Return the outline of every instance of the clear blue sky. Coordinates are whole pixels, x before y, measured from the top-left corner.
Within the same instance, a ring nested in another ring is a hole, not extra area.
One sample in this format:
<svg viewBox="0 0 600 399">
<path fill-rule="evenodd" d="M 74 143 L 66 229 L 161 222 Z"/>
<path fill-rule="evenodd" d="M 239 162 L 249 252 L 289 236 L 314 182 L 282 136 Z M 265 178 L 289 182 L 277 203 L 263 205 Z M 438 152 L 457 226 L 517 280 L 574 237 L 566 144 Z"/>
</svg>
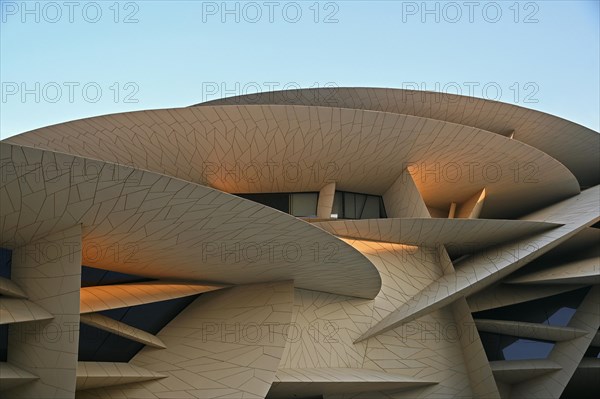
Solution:
<svg viewBox="0 0 600 399">
<path fill-rule="evenodd" d="M 180 107 L 231 94 L 286 87 L 343 86 L 414 87 L 415 83 L 423 88 L 493 98 L 554 114 L 599 130 L 599 27 L 600 13 L 598 1 L 478 2 L 435 2 L 385 1 L 291 2 L 287 1 L 227 2 L 225 11 L 222 2 L 184 1 L 90 2 L 14 2 L 1 0 L 1 137 L 64 121 L 96 115 L 142 109 Z"/>
</svg>

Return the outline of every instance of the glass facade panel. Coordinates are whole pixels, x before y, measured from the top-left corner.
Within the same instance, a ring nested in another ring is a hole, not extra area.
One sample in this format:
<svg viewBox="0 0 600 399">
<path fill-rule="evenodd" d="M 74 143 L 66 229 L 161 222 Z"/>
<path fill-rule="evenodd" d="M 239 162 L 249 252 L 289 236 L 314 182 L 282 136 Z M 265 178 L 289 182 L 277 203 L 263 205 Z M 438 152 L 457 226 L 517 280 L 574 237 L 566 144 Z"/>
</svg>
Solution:
<svg viewBox="0 0 600 399">
<path fill-rule="evenodd" d="M 372 219 L 380 217 L 380 209 L 379 198 L 375 196 L 367 196 L 365 204 L 361 215 L 361 219 Z"/>
<path fill-rule="evenodd" d="M 290 204 L 291 214 L 298 217 L 316 217 L 317 211 L 318 193 L 294 193 L 290 195 Z"/>
<path fill-rule="evenodd" d="M 382 197 L 373 195 L 340 191 L 336 191 L 335 194 L 331 213 L 339 219 L 364 219 L 385 218 L 386 214 Z M 303 193 L 268 193 L 246 194 L 235 194 L 238 196 L 270 207 L 293 215 L 297 217 L 316 217 L 319 194 L 318 192 L 305 192 Z"/>
<path fill-rule="evenodd" d="M 343 207 L 344 211 L 343 214 L 344 214 L 343 218 L 346 219 L 357 219 L 356 212 L 356 203 L 355 199 L 356 197 L 354 193 L 345 193 L 347 192 L 343 193 Z"/>
<path fill-rule="evenodd" d="M 286 213 L 290 213 L 290 193 L 257 193 L 255 194 L 235 194 L 238 196 L 273 208 Z"/>
<path fill-rule="evenodd" d="M 385 218 L 386 216 L 382 197 L 373 195 L 336 191 L 332 210 L 332 214 L 337 214 L 337 219 L 364 219 Z"/>
</svg>

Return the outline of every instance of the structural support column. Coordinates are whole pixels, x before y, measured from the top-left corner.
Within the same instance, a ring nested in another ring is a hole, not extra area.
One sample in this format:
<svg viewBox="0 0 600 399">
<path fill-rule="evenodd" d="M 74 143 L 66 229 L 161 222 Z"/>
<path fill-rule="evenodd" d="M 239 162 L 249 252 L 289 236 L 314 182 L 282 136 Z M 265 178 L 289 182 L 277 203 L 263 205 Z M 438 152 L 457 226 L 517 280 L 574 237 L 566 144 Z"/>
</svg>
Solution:
<svg viewBox="0 0 600 399">
<path fill-rule="evenodd" d="M 564 223 L 564 225 L 532 237 L 520 240 L 496 247 L 495 252 L 502 255 L 491 257 L 484 254 L 476 254 L 454 273 L 445 275 L 431 284 L 391 313 L 361 336 L 358 342 L 399 326 L 449 304 L 461 297 L 467 297 L 500 280 L 573 236 L 584 229 L 600 220 L 600 214 L 597 208 L 597 199 L 600 193 L 600 185 L 588 189 L 576 196 L 524 217 L 523 220 L 536 220 L 554 223 Z"/>
<path fill-rule="evenodd" d="M 499 388 L 495 380 L 482 343 L 469 307 L 467 300 L 463 297 L 455 301 L 450 307 L 456 324 L 462 330 L 458 335 L 459 341 L 462 349 L 464 361 L 467 368 L 469 381 L 473 396 L 481 398 L 500 399 L 500 395 Z M 438 247 L 439 260 L 442 270 L 445 275 L 456 272 L 444 245 Z"/>
<path fill-rule="evenodd" d="M 334 182 L 328 184 L 321 189 L 319 195 L 317 209 L 317 219 L 330 219 L 331 217 L 333 204 L 335 193 L 336 183 Z"/>
<path fill-rule="evenodd" d="M 476 193 L 466 201 L 460 205 L 455 215 L 456 218 L 465 218 L 474 219 L 478 218 L 480 214 L 483 207 L 486 195 L 485 188 Z"/>
<path fill-rule="evenodd" d="M 12 270 L 12 281 L 22 289 L 31 301 L 53 315 L 53 319 L 10 325 L 7 357 L 8 363 L 18 367 L 40 378 L 6 392 L 8 398 L 74 398 L 75 394 L 79 339 L 81 267 L 81 226 L 77 225 L 71 228 L 17 248 L 13 251 Z"/>
<path fill-rule="evenodd" d="M 430 214 L 416 185 L 409 171 L 405 169 L 398 178 L 384 194 L 383 198 L 388 218 L 395 218 L 420 217 L 429 218 Z"/>
</svg>

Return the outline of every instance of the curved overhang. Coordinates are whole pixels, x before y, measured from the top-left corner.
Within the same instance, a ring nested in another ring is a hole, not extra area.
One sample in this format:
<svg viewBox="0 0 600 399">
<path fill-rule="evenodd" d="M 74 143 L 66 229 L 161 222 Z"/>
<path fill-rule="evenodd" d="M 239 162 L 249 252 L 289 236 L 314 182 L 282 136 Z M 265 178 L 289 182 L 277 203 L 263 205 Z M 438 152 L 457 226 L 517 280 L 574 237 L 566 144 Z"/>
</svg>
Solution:
<svg viewBox="0 0 600 399">
<path fill-rule="evenodd" d="M 374 265 L 358 251 L 332 235 L 295 217 L 256 203 L 207 187 L 151 172 L 51 151 L 0 143 L 1 178 L 0 183 L 0 243 L 3 247 L 14 248 L 78 224 L 83 228 L 82 263 L 90 266 L 153 278 L 243 284 L 266 281 L 294 280 L 296 287 L 371 299 L 380 291 L 381 279 Z"/>
<path fill-rule="evenodd" d="M 471 219 L 419 218 L 388 218 L 384 219 L 344 220 L 317 222 L 313 224 L 336 236 L 365 240 L 379 241 L 429 247 L 435 247 L 439 245 L 445 245 L 450 253 L 457 254 L 472 253 L 483 248 L 501 244 L 546 231 L 562 225 L 557 223 L 523 220 Z"/>
<path fill-rule="evenodd" d="M 489 131 L 521 141 L 545 152 L 560 161 L 570 169 L 583 187 L 590 187 L 600 183 L 600 169 L 596 167 L 600 162 L 600 135 L 595 131 L 565 119 L 546 113 L 511 104 L 479 98 L 445 93 L 399 89 L 372 88 L 331 87 L 268 92 L 229 97 L 197 104 L 196 106 L 266 104 L 311 105 L 371 110 L 411 115 L 447 121 Z"/>
<path fill-rule="evenodd" d="M 576 177 L 561 163 L 544 152 L 521 142 L 484 130 L 425 117 L 356 109 L 282 105 L 246 105 L 241 106 L 210 106 L 134 112 L 89 118 L 39 129 L 4 140 L 9 143 L 37 147 L 131 166 L 164 174 L 232 193 L 317 191 L 335 180 L 337 189 L 381 195 L 392 185 L 405 169 L 409 168 L 426 204 L 432 208 L 447 209 L 451 202 L 462 203 L 485 187 L 487 196 L 480 218 L 512 218 L 580 193 Z"/>
</svg>

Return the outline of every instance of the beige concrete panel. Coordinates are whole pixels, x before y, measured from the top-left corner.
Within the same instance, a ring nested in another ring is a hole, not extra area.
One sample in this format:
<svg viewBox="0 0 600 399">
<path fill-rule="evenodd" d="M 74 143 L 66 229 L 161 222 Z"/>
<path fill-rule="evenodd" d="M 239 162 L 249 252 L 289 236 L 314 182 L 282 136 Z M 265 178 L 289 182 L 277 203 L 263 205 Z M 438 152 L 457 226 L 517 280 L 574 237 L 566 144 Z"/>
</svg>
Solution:
<svg viewBox="0 0 600 399">
<path fill-rule="evenodd" d="M 298 287 L 344 295 L 373 298 L 380 289 L 380 279 L 376 269 L 364 256 L 333 236 L 310 224 L 266 206 L 206 187 L 158 174 L 52 152 L 0 143 L 1 174 L 8 177 L 0 182 L 0 195 L 3 205 L 0 209 L 1 245 L 10 248 L 79 223 L 83 225 L 83 260 L 86 265 L 126 273 L 167 280 L 207 281 L 236 284 L 293 279 Z"/>
<path fill-rule="evenodd" d="M 0 325 L 5 324 L 17 323 L 41 320 L 48 320 L 53 318 L 54 316 L 35 303 L 26 299 L 0 297 Z"/>
<path fill-rule="evenodd" d="M 594 256 L 586 256 L 596 250 L 597 244 L 600 240 L 600 229 L 592 227 L 586 227 L 562 243 L 545 255 L 531 263 L 536 264 L 543 262 L 543 266 L 545 267 L 557 265 L 565 258 L 577 259 Z"/>
<path fill-rule="evenodd" d="M 26 296 L 22 289 L 15 284 L 15 283 L 8 279 L 0 276 L 0 295 L 16 298 L 21 298 L 26 299 Z"/>
<path fill-rule="evenodd" d="M 0 392 L 5 391 L 17 386 L 32 382 L 39 378 L 35 375 L 34 375 L 11 364 L 4 362 L 0 362 Z"/>
<path fill-rule="evenodd" d="M 102 362 L 78 362 L 76 388 L 78 391 L 95 388 L 112 386 L 160 379 L 166 376 L 128 363 Z"/>
<path fill-rule="evenodd" d="M 344 238 L 342 239 L 365 255 L 378 269 L 382 280 L 382 288 L 373 303 L 373 313 L 370 323 L 371 327 L 406 302 L 432 282 L 440 278 L 443 274 L 439 261 L 438 249 L 401 244 Z"/>
<path fill-rule="evenodd" d="M 9 363 L 38 378 L 1 393 L 1 397 L 156 398 L 252 398 L 324 395 L 325 399 L 399 399 L 463 397 L 508 398 L 559 397 L 576 370 L 596 371 L 599 361 L 581 359 L 589 346 L 598 341 L 600 286 L 594 286 L 567 327 L 494 320 L 473 320 L 471 312 L 542 298 L 598 282 L 598 253 L 584 256 L 599 240 L 600 229 L 587 227 L 600 221 L 600 185 L 580 192 L 579 187 L 600 183 L 600 134 L 554 116 L 495 102 L 453 96 L 437 99 L 431 94 L 382 89 L 342 89 L 330 104 L 304 96 L 328 92 L 299 90 L 300 98 L 283 104 L 282 93 L 274 93 L 275 105 L 255 105 L 242 96 L 240 104 L 136 112 L 96 117 L 43 128 L 7 140 L 45 150 L 0 142 L 0 246 L 14 249 L 13 256 L 31 257 L 45 240 L 72 253 L 72 241 L 58 234 L 77 225 L 77 252 L 84 264 L 165 281 L 79 289 L 80 265 L 60 259 L 61 267 L 40 260 L 16 281 L 0 280 L 0 323 L 47 317 L 53 318 L 9 325 Z M 95 313 L 80 313 L 157 301 L 191 293 L 201 285 L 220 288 L 226 284 L 239 285 L 204 293 L 155 336 Z M 129 363 L 77 363 L 78 324 L 86 321 L 148 345 Z M 488 362 L 477 329 L 557 342 L 548 360 Z M 317 216 L 308 222 L 218 190 L 232 193 L 320 191 Z M 383 195 L 389 219 L 330 220 L 334 189 Z M 0 382 L 21 380 L 0 373 Z M 486 172 L 501 170 L 499 179 L 492 179 Z M 288 166 L 301 173 L 291 179 Z M 58 340 L 48 334 L 58 328 Z"/>
<path fill-rule="evenodd" d="M 462 332 L 459 336 L 460 343 L 463 351 L 464 362 L 467 367 L 470 384 L 474 397 L 481 398 L 495 398 L 500 399 L 500 394 L 491 368 L 481 340 L 477 331 L 470 330 L 469 333 Z M 458 326 L 472 326 L 474 322 L 471 312 L 465 298 L 460 298 L 451 305 L 455 321 Z"/>
<path fill-rule="evenodd" d="M 84 314 L 80 315 L 81 322 L 97 328 L 132 340 L 156 348 L 160 348 L 164 349 L 166 347 L 160 339 L 154 335 L 147 332 L 100 314 L 94 313 Z"/>
<path fill-rule="evenodd" d="M 524 240 L 520 240 L 497 247 L 494 254 L 487 254 L 472 257 L 456 265 L 457 272 L 445 276 L 435 281 L 364 334 L 359 341 L 376 335 L 410 321 L 441 307 L 451 303 L 459 297 L 470 295 L 492 284 L 555 247 L 586 227 L 600 220 L 600 209 L 597 204 L 600 193 L 600 185 L 585 191 L 573 198 L 561 202 L 533 215 L 524 220 L 537 220 L 565 224 L 548 232 L 539 234 Z"/>
<path fill-rule="evenodd" d="M 448 307 L 429 314 L 413 322 L 357 344 L 367 343 L 363 368 L 414 378 L 438 382 L 433 386 L 412 390 L 404 397 L 415 398 L 465 396 L 469 397 L 473 395 L 468 376 L 468 371 L 460 341 L 456 333 L 458 328 L 460 332 L 472 335 L 477 333 L 474 324 L 466 325 L 457 325 L 453 312 Z M 450 266 L 442 264 L 450 260 L 440 258 L 439 248 L 428 248 L 389 243 L 346 239 L 346 240 L 368 257 L 378 269 L 382 277 L 382 289 L 373 304 L 372 325 L 388 315 L 433 281 L 441 277 L 444 269 Z M 382 397 L 402 398 L 403 394 L 386 394 Z M 381 397 L 370 391 L 369 397 Z"/>
<path fill-rule="evenodd" d="M 97 312 L 105 310 L 134 306 L 184 297 L 226 288 L 228 286 L 222 285 L 198 284 L 187 284 L 167 282 L 153 281 L 151 282 L 146 282 L 85 287 L 81 288 L 81 299 L 80 310 L 82 314 Z"/>
<path fill-rule="evenodd" d="M 543 222 L 516 220 L 476 219 L 403 218 L 401 219 L 389 218 L 387 219 L 343 220 L 316 222 L 312 224 L 332 234 L 342 237 L 399 243 L 411 245 L 434 247 L 438 245 L 445 245 L 452 254 L 463 253 L 471 253 L 490 246 L 502 244 L 558 227 L 562 224 Z"/>
<path fill-rule="evenodd" d="M 474 219 L 478 218 L 481 213 L 484 203 L 486 194 L 484 189 L 483 189 L 476 193 L 469 199 L 460 205 L 456 214 L 456 218 L 465 218 Z"/>
<path fill-rule="evenodd" d="M 542 285 L 534 286 L 527 286 L 511 285 L 500 283 L 486 289 L 478 292 L 468 297 L 468 302 L 472 312 L 476 312 L 515 304 L 542 298 L 559 294 L 565 292 L 571 291 L 584 287 L 581 285 L 560 285 L 546 286 Z"/>
<path fill-rule="evenodd" d="M 433 352 L 423 350 L 420 332 L 412 335 L 408 344 L 405 337 L 391 338 L 385 341 L 385 347 L 391 350 L 389 357 L 379 358 L 384 351 L 376 350 L 371 352 L 375 360 L 366 357 L 367 341 L 353 345 L 352 341 L 370 326 L 373 317 L 377 320 L 393 308 L 393 303 L 401 302 L 402 294 L 417 291 L 420 286 L 440 275 L 444 266 L 439 264 L 438 251 L 394 244 L 349 240 L 356 248 L 364 253 L 381 269 L 384 288 L 374 303 L 360 300 L 297 289 L 292 321 L 295 331 L 295 339 L 288 341 L 279 369 L 292 369 L 302 373 L 306 370 L 366 367 L 372 370 L 375 363 L 381 372 L 385 372 L 399 362 L 421 366 L 423 374 L 433 373 L 439 376 L 446 376 L 445 372 L 431 368 L 427 355 L 435 356 Z M 473 369 L 473 385 L 478 392 L 487 386 L 486 394 L 495 391 L 493 377 L 479 339 L 472 320 L 466 307 L 458 323 L 465 331 L 466 352 L 465 361 L 470 361 Z M 373 392 L 384 388 L 373 385 L 363 384 L 348 392 Z M 457 351 L 462 358 L 460 344 L 454 340 L 446 343 L 447 348 L 440 353 Z M 315 387 L 295 387 L 288 389 L 299 389 L 307 396 Z M 487 365 L 490 385 L 481 380 Z M 392 370 L 397 375 L 407 378 L 407 370 Z M 433 318 L 430 325 L 443 325 L 437 318 Z M 444 262 L 449 264 L 444 267 L 452 267 L 447 254 Z M 480 357 L 475 353 L 477 344 L 480 348 Z M 423 273 L 424 266 L 430 267 L 429 273 Z M 340 385 L 338 393 L 349 387 Z M 446 388 L 439 388 L 439 392 L 448 392 Z M 450 377 L 448 384 L 457 382 Z M 399 352 L 404 345 L 410 347 Z M 456 362 L 449 354 L 449 361 Z M 419 356 L 413 358 L 415 351 Z M 374 306 L 375 314 L 371 315 Z M 485 361 L 480 365 L 479 360 Z"/>
<path fill-rule="evenodd" d="M 482 343 L 477 330 L 472 328 L 464 328 L 473 326 L 474 322 L 467 300 L 463 297 L 457 300 L 450 306 L 457 326 L 462 326 L 462 331 L 457 328 L 457 335 L 462 348 L 464 361 L 468 371 L 468 377 L 471 389 L 475 397 L 500 399 L 500 392 L 495 380 Z M 439 262 L 444 275 L 450 274 L 455 272 L 454 266 L 444 246 L 438 246 Z"/>
<path fill-rule="evenodd" d="M 342 296 L 306 290 L 296 289 L 293 314 L 287 341 L 280 364 L 280 368 L 293 369 L 354 368 L 361 368 L 365 357 L 366 343 L 354 345 L 353 341 L 371 325 L 373 310 L 373 301 Z"/>
<path fill-rule="evenodd" d="M 491 361 L 490 364 L 494 374 L 494 377 L 499 381 L 512 385 L 525 381 L 529 381 L 537 377 L 548 374 L 552 374 L 561 370 L 561 365 L 551 360 L 541 359 L 537 359 L 535 360 L 513 360 Z M 512 389 L 511 391 L 511 398 L 512 396 Z"/>
<path fill-rule="evenodd" d="M 209 398 L 264 398 L 268 391 L 275 376 L 285 345 L 292 313 L 293 297 L 293 286 L 291 282 L 278 282 L 235 287 L 205 294 L 192 303 L 157 335 L 166 345 L 167 349 L 144 348 L 129 363 L 168 376 L 163 379 L 124 386 L 117 390 L 121 398 L 153 398 L 176 397 Z M 112 391 L 107 388 L 90 391 L 90 397 L 110 397 Z"/>
<path fill-rule="evenodd" d="M 578 181 L 565 166 L 547 154 L 519 141 L 472 127 L 422 117 L 353 109 L 306 106 L 260 106 L 249 105 L 203 107 L 133 112 L 74 121 L 37 130 L 7 139 L 9 143 L 32 146 L 123 164 L 172 176 L 232 193 L 318 191 L 334 179 L 339 190 L 383 195 L 408 166 L 426 204 L 434 208 L 445 208 L 452 202 L 461 203 L 469 199 L 473 193 L 486 186 L 486 202 L 481 214 L 482 218 L 508 218 L 517 216 L 579 193 Z"/>
<path fill-rule="evenodd" d="M 373 370 L 345 368 L 315 368 L 290 369 L 280 368 L 267 397 L 271 399 L 286 399 L 294 397 L 309 397 L 322 395 L 353 394 L 362 392 L 401 391 L 408 390 L 427 385 L 436 385 L 434 382 Z"/>
<path fill-rule="evenodd" d="M 326 185 L 320 190 L 319 195 L 317 207 L 317 218 L 323 219 L 327 219 L 331 218 L 336 184 L 334 182 Z"/>
<path fill-rule="evenodd" d="M 573 339 L 588 334 L 585 330 L 568 327 L 553 326 L 545 324 L 514 321 L 495 320 L 487 319 L 475 319 L 475 323 L 479 331 L 489 332 L 499 334 L 509 335 L 522 338 L 528 338 L 551 341 L 563 341 Z"/>
<path fill-rule="evenodd" d="M 199 105 L 208 106 L 227 104 L 237 105 L 254 104 L 318 105 L 322 106 L 363 109 L 413 115 L 442 120 L 475 127 L 497 133 L 524 142 L 549 154 L 567 166 L 577 177 L 583 186 L 592 186 L 600 183 L 600 172 L 597 167 L 600 162 L 598 150 L 600 143 L 598 132 L 556 116 L 511 104 L 477 98 L 444 93 L 382 88 L 336 88 L 327 88 L 290 90 L 230 97 L 207 102 Z"/>
<path fill-rule="evenodd" d="M 35 322 L 11 326 L 8 341 L 7 362 L 39 377 L 36 381 L 13 388 L 7 395 L 12 398 L 74 398 L 75 390 L 79 335 L 79 304 L 81 276 L 81 226 L 77 225 L 63 231 L 50 235 L 42 239 L 14 249 L 12 256 L 11 278 L 26 294 L 29 300 L 42 307 L 54 316 L 53 320 Z"/>
<path fill-rule="evenodd" d="M 580 259 L 557 266 L 535 272 L 530 273 L 517 277 L 508 279 L 507 283 L 516 284 L 600 284 L 600 257 L 591 257 L 593 258 Z"/>
<path fill-rule="evenodd" d="M 408 169 L 404 169 L 398 178 L 392 185 L 383 195 L 383 200 L 388 218 L 429 218 L 430 214 L 424 201 Z"/>
</svg>

